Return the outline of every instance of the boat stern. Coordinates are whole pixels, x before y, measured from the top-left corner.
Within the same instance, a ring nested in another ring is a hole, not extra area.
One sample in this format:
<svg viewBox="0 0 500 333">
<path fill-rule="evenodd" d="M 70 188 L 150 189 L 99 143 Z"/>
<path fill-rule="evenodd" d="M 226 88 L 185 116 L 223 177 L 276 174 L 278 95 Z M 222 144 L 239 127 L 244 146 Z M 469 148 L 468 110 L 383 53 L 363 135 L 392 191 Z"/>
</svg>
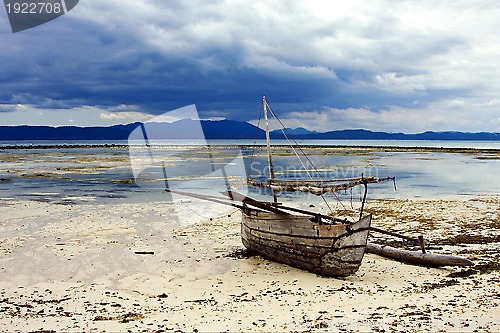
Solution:
<svg viewBox="0 0 500 333">
<path fill-rule="evenodd" d="M 347 227 L 347 233 L 339 237 L 334 243 L 331 250 L 324 254 L 321 259 L 321 274 L 329 276 L 344 277 L 356 273 L 360 266 L 365 253 L 371 222 L 372 216 L 370 213 L 359 220 L 359 221 Z"/>
</svg>

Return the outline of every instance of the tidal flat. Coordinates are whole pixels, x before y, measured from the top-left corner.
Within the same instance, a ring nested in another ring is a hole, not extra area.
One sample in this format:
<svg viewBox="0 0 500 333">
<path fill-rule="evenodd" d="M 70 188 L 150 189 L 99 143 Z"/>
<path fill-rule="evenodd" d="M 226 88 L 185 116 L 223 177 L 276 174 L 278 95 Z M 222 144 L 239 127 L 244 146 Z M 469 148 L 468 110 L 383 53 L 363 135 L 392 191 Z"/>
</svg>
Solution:
<svg viewBox="0 0 500 333">
<path fill-rule="evenodd" d="M 148 332 L 187 331 L 380 331 L 392 332 L 425 331 L 499 331 L 500 270 L 498 265 L 500 248 L 499 151 L 406 150 L 402 148 L 308 147 L 306 152 L 324 175 L 341 176 L 357 175 L 396 176 L 397 191 L 390 182 L 371 187 L 366 209 L 373 214 L 373 226 L 414 236 L 423 234 L 431 252 L 464 256 L 473 261 L 476 266 L 464 268 L 428 268 L 403 264 L 367 253 L 356 275 L 341 279 L 326 278 L 267 260 L 244 249 L 240 239 L 240 214 L 238 210 L 215 205 L 203 206 L 195 200 L 169 198 L 154 180 L 158 174 L 145 168 L 134 174 L 128 146 L 112 146 L 0 149 L 0 331 L 143 331 Z M 167 175 L 172 174 L 187 182 L 206 177 L 206 172 L 231 163 L 240 155 L 245 170 L 265 173 L 266 157 L 260 149 L 251 157 L 251 148 L 244 146 L 218 146 L 203 150 L 198 147 L 156 147 L 153 155 L 140 154 L 139 158 L 161 158 Z M 277 147 L 276 166 L 282 168 L 284 176 L 295 176 L 306 169 L 292 162 L 293 154 L 287 147 Z M 302 208 L 313 205 L 325 214 L 330 213 L 317 197 L 281 194 L 279 199 Z M 339 193 L 343 203 L 332 205 L 332 209 L 346 210 L 359 206 L 359 192 Z M 412 249 L 413 245 L 372 232 L 369 241 Z M 230 179 L 236 184 L 244 182 L 244 174 Z M 248 192 L 252 195 L 270 199 L 265 193 Z M 144 180 L 136 183 L 135 175 Z"/>
<path fill-rule="evenodd" d="M 469 268 L 430 268 L 408 265 L 367 253 L 356 275 L 341 279 L 326 278 L 267 260 L 244 249 L 240 240 L 240 214 L 238 210 L 220 211 L 220 216 L 183 227 L 165 222 L 174 211 L 172 205 L 140 204 L 123 202 L 59 205 L 54 203 L 28 200 L 4 200 L 0 206 L 0 250 L 2 263 L 0 273 L 0 331 L 145 331 L 319 331 L 346 330 L 403 332 L 414 331 L 498 331 L 500 282 L 498 229 L 500 200 L 498 195 L 466 200 L 382 200 L 368 203 L 377 227 L 426 237 L 431 252 L 466 256 L 477 265 Z M 383 243 L 390 241 L 372 233 L 369 241 Z M 190 210 L 192 203 L 183 202 L 183 209 Z"/>
</svg>

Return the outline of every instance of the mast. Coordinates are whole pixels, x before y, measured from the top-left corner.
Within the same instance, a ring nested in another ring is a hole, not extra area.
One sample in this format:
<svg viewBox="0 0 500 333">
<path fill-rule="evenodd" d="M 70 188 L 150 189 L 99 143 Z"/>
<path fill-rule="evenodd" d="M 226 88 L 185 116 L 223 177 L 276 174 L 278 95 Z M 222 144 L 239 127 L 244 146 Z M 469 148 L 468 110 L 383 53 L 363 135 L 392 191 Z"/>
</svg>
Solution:
<svg viewBox="0 0 500 333">
<path fill-rule="evenodd" d="M 270 182 L 273 182 L 275 179 L 275 175 L 272 160 L 270 141 L 269 123 L 268 119 L 267 108 L 267 103 L 266 98 L 264 95 L 262 99 L 265 122 L 266 138 L 267 148 L 268 158 L 268 162 L 270 173 Z M 272 189 L 274 201 L 274 203 L 277 203 L 277 197 L 276 192 Z"/>
</svg>

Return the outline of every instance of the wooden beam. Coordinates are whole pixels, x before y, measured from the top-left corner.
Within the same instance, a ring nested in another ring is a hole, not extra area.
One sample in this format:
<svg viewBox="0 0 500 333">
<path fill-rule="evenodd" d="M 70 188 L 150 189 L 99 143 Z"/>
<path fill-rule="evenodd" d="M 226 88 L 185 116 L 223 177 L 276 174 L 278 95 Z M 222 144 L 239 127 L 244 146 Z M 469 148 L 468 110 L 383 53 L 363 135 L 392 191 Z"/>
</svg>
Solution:
<svg viewBox="0 0 500 333">
<path fill-rule="evenodd" d="M 378 245 L 379 244 L 368 243 L 366 247 L 366 252 L 379 255 L 385 257 L 412 264 L 429 267 L 456 266 L 472 266 L 475 264 L 468 259 L 462 257 L 446 255 L 426 253 L 422 253 L 418 251 L 412 251 L 404 250 L 388 246 Z"/>
</svg>

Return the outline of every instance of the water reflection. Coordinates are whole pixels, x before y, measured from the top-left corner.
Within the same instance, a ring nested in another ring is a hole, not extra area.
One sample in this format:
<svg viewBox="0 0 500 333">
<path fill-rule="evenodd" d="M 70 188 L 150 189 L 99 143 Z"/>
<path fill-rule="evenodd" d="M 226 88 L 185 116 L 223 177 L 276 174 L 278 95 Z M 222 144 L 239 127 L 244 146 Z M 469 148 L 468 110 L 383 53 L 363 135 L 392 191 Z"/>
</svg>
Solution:
<svg viewBox="0 0 500 333">
<path fill-rule="evenodd" d="M 356 177 L 361 175 L 380 177 L 396 177 L 399 190 L 395 191 L 391 183 L 375 184 L 370 186 L 370 198 L 419 198 L 430 199 L 482 194 L 500 193 L 500 159 L 499 154 L 432 152 L 406 152 L 359 149 L 355 148 L 335 149 L 321 147 L 308 150 L 310 161 L 303 159 L 301 164 L 289 149 L 278 149 L 274 159 L 274 165 L 278 176 L 290 179 L 302 179 L 309 174 L 314 178 L 335 178 Z M 153 201 L 164 202 L 168 196 L 157 186 L 137 185 L 134 181 L 127 148 L 108 147 L 104 148 L 28 149 L 15 149 L 0 151 L 0 198 L 13 198 L 20 197 L 38 200 L 45 198 L 49 200 L 75 202 L 87 203 L 97 200 L 110 200 Z M 169 163 L 165 163 L 166 173 L 170 174 L 168 168 L 176 168 L 177 176 L 190 178 L 203 177 L 207 168 L 216 170 L 220 164 L 227 164 L 235 155 L 235 150 L 221 147 L 212 148 L 208 153 L 206 149 L 184 151 L 168 152 L 169 147 L 162 147 L 166 157 L 172 157 Z M 255 177 L 269 174 L 266 154 L 259 150 L 254 157 L 250 158 L 251 150 L 243 149 L 245 168 Z M 243 184 L 246 177 L 245 171 L 240 176 L 232 175 L 231 183 Z M 294 200 L 297 194 L 282 194 L 283 198 Z M 351 192 L 339 195 L 358 197 L 359 193 Z M 163 171 L 159 172 L 151 177 L 162 178 Z M 250 195 L 262 195 L 252 191 Z"/>
</svg>

